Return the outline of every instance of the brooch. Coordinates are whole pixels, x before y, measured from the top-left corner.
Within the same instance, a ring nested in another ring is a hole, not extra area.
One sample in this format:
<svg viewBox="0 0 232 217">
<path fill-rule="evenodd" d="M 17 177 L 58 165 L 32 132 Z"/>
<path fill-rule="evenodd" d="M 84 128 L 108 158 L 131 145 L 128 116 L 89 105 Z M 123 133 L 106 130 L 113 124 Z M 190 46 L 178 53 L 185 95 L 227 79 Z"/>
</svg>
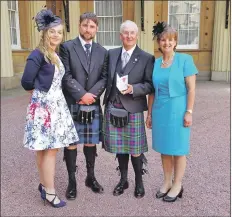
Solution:
<svg viewBox="0 0 232 217">
<path fill-rule="evenodd" d="M 138 60 L 139 59 L 135 58 L 133 64 L 137 62 Z"/>
</svg>

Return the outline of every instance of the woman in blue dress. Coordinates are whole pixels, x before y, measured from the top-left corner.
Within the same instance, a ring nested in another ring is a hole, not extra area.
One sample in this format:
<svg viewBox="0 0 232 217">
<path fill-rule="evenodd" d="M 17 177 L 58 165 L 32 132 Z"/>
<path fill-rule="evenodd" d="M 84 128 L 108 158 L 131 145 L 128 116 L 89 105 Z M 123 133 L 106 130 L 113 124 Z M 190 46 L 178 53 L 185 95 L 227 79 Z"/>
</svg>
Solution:
<svg viewBox="0 0 232 217">
<path fill-rule="evenodd" d="M 27 110 L 24 138 L 24 147 L 25 147 L 36 152 L 36 158 L 40 181 L 38 188 L 44 201 L 48 201 L 55 208 L 66 206 L 66 202 L 58 198 L 56 194 L 54 185 L 55 171 L 56 155 L 59 148 L 67 147 L 71 143 L 78 141 L 79 138 L 76 132 L 75 126 L 62 91 L 62 77 L 64 76 L 65 72 L 64 66 L 56 53 L 57 49 L 63 38 L 63 27 L 62 20 L 56 16 L 49 10 L 43 9 L 36 15 L 35 20 L 37 25 L 38 31 L 42 31 L 40 42 L 37 48 L 31 52 L 27 60 L 21 82 L 24 89 L 32 94 Z"/>
<path fill-rule="evenodd" d="M 153 75 L 154 94 L 149 95 L 148 102 L 148 114 L 146 123 L 148 128 L 152 128 L 152 148 L 161 154 L 162 163 L 164 174 L 164 183 L 156 194 L 156 198 L 163 198 L 164 201 L 170 202 L 174 202 L 178 197 L 181 198 L 183 193 L 182 178 L 183 178 L 186 166 L 186 157 L 189 153 L 190 127 L 192 124 L 192 117 L 195 95 L 195 87 L 196 75 L 198 71 L 191 56 L 187 54 L 174 52 L 177 45 L 178 35 L 176 30 L 164 22 L 158 22 L 153 28 L 153 33 L 154 37 L 157 37 L 157 42 L 162 55 L 154 64 Z M 172 176 L 174 170 L 174 179 Z"/>
</svg>

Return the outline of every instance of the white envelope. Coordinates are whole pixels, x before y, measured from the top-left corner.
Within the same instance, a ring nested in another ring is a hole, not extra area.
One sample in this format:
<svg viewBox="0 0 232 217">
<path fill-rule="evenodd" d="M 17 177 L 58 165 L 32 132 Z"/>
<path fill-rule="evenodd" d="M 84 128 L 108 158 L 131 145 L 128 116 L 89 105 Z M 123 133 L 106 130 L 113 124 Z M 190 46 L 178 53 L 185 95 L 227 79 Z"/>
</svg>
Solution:
<svg viewBox="0 0 232 217">
<path fill-rule="evenodd" d="M 128 75 L 127 75 L 120 77 L 117 73 L 116 85 L 118 89 L 120 92 L 125 90 L 128 89 L 128 85 L 127 87 L 128 83 Z"/>
</svg>

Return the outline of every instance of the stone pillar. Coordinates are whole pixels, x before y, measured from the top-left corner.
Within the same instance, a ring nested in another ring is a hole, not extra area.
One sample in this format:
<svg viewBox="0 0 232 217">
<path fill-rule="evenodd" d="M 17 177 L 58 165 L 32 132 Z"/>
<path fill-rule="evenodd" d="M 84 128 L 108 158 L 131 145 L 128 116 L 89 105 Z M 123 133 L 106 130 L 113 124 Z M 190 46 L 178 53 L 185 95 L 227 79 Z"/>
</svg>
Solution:
<svg viewBox="0 0 232 217">
<path fill-rule="evenodd" d="M 212 59 L 211 72 L 212 70 L 211 80 L 218 81 L 229 81 L 230 79 L 230 55 L 231 57 L 230 50 L 230 25 L 231 25 L 230 21 L 231 13 L 229 16 L 229 20 L 228 29 L 225 28 L 226 3 L 226 1 L 215 1 L 215 12 L 214 23 L 213 42 L 212 55 Z"/>
<path fill-rule="evenodd" d="M 10 30 L 9 17 L 8 10 L 7 1 L 1 1 L 1 77 L 12 77 L 14 76 L 13 67 L 12 55 L 11 42 Z"/>
<path fill-rule="evenodd" d="M 35 17 L 38 12 L 43 9 L 46 4 L 46 1 L 28 1 L 29 5 L 29 19 L 30 37 L 30 47 L 33 49 L 35 49 L 36 46 L 38 46 L 40 38 L 40 34 L 37 29 L 36 24 L 34 19 L 31 18 Z"/>
<path fill-rule="evenodd" d="M 135 1 L 135 21 L 139 28 L 139 37 L 138 44 L 140 47 L 140 48 L 153 55 L 154 55 L 154 41 L 151 39 L 153 38 L 152 33 L 152 28 L 154 24 L 154 1 L 144 1 L 144 31 L 141 31 L 141 1 Z"/>
<path fill-rule="evenodd" d="M 79 34 L 79 26 L 80 10 L 80 1 L 69 1 L 69 16 L 70 32 L 66 32 L 65 35 L 65 40 L 68 40 L 76 38 Z M 63 13 L 63 17 L 64 19 L 64 15 Z"/>
</svg>

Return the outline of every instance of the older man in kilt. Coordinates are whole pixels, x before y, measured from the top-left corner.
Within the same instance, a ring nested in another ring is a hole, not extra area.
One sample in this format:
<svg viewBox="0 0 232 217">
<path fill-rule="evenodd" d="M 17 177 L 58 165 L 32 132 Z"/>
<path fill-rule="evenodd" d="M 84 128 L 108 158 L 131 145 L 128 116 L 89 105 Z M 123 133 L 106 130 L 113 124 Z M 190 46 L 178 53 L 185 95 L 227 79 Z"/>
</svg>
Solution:
<svg viewBox="0 0 232 217">
<path fill-rule="evenodd" d="M 107 50 L 93 41 L 98 28 L 98 20 L 95 14 L 91 13 L 85 13 L 80 16 L 79 29 L 80 35 L 76 38 L 63 43 L 60 48 L 60 55 L 66 70 L 63 81 L 64 94 L 70 109 L 80 141 L 71 145 L 64 150 L 64 159 L 68 170 L 69 182 L 66 193 L 66 198 L 72 200 L 76 198 L 76 181 L 75 174 L 76 170 L 77 144 L 84 144 L 83 150 L 86 160 L 87 176 L 85 182 L 86 186 L 92 189 L 93 192 L 99 193 L 103 193 L 103 187 L 98 182 L 95 177 L 94 171 L 96 152 L 96 145 L 101 141 L 100 132 L 101 130 L 102 114 L 100 103 L 100 95 L 104 92 L 107 81 Z"/>
<path fill-rule="evenodd" d="M 127 176 L 128 170 L 129 155 L 131 155 L 131 160 L 135 174 L 135 188 L 134 195 L 137 199 L 143 197 L 145 193 L 142 177 L 143 169 L 143 164 L 145 160 L 145 157 L 143 153 L 148 151 L 148 150 L 143 111 L 147 111 L 147 102 L 146 95 L 152 92 L 153 88 L 152 83 L 152 74 L 154 62 L 154 56 L 145 52 L 139 48 L 136 44 L 138 36 L 138 26 L 133 22 L 128 20 L 121 24 L 120 31 L 120 38 L 123 44 L 123 47 L 109 50 L 108 55 L 109 59 L 108 74 L 108 80 L 105 94 L 103 104 L 106 104 L 103 122 L 103 146 L 106 151 L 116 154 L 118 160 L 121 177 L 119 182 L 114 189 L 113 194 L 115 196 L 123 194 L 125 189 L 129 187 Z M 128 85 L 125 81 L 126 88 L 123 89 L 123 79 L 128 80 Z"/>
</svg>

